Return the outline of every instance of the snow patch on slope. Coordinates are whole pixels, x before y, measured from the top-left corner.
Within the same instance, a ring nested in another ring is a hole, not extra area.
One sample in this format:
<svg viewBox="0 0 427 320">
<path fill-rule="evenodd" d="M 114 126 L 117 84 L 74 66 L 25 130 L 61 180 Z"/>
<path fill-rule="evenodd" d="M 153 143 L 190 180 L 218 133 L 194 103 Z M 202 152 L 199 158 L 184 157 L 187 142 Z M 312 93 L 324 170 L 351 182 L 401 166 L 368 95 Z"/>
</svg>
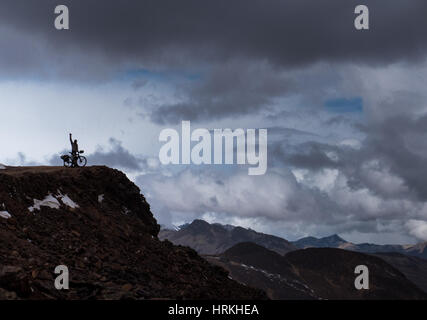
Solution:
<svg viewBox="0 0 427 320">
<path fill-rule="evenodd" d="M 11 215 L 6 211 L 0 211 L 0 217 L 6 219 L 12 218 L 11 217 Z"/>
<path fill-rule="evenodd" d="M 284 283 L 288 286 L 298 291 L 303 292 L 317 299 L 318 298 L 315 293 L 314 290 L 304 283 L 301 282 L 295 279 L 288 279 L 279 274 L 274 274 L 270 273 L 265 270 L 256 268 L 253 266 L 249 265 L 249 266 L 242 263 L 240 263 L 240 266 L 247 270 L 250 269 L 261 273 L 271 281 L 274 282 Z"/>
<path fill-rule="evenodd" d="M 33 199 L 34 205 L 29 207 L 28 209 L 30 212 L 34 212 L 35 209 L 40 210 L 41 206 L 44 206 L 49 207 L 55 209 L 59 209 L 60 205 L 60 204 L 56 198 L 50 194 L 43 199 L 44 200 Z"/>
<path fill-rule="evenodd" d="M 65 205 L 73 209 L 77 208 L 80 206 L 72 200 L 68 195 L 64 195 L 58 190 L 59 195 L 55 196 L 51 194 L 48 194 L 43 200 L 33 199 L 34 205 L 29 207 L 28 209 L 30 212 L 34 212 L 34 210 L 39 210 L 43 206 L 49 207 L 55 209 L 59 209 L 61 205 L 58 199 Z"/>
<path fill-rule="evenodd" d="M 58 197 L 60 199 L 63 204 L 73 209 L 77 208 L 80 206 L 72 200 L 71 200 L 67 194 L 63 195 L 60 191 Z"/>
</svg>

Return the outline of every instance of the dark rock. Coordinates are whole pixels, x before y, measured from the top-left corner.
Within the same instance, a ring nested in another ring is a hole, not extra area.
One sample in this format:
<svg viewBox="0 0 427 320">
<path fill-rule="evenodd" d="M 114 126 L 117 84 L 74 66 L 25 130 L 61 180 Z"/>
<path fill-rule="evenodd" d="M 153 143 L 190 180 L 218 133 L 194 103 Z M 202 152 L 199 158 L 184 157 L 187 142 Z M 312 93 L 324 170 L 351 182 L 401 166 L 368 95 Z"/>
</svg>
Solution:
<svg viewBox="0 0 427 320">
<path fill-rule="evenodd" d="M 140 191 L 122 172 L 104 167 L 92 167 L 73 169 L 57 167 L 24 167 L 20 168 L 9 168 L 0 171 L 0 202 L 11 215 L 9 219 L 0 218 L 0 299 L 132 299 L 163 298 L 196 299 L 263 299 L 267 297 L 262 291 L 244 286 L 228 278 L 226 271 L 213 266 L 189 248 L 178 247 L 158 239 L 159 226 L 151 213 L 149 205 Z M 54 281 L 57 276 L 54 272 L 57 265 L 66 265 L 70 273 L 70 290 L 55 290 Z M 35 204 L 34 200 L 44 200 L 49 194 L 56 199 L 58 204 L 30 210 Z M 68 198 L 79 206 L 71 207 Z M 102 193 L 105 199 L 101 202 L 97 199 Z"/>
</svg>

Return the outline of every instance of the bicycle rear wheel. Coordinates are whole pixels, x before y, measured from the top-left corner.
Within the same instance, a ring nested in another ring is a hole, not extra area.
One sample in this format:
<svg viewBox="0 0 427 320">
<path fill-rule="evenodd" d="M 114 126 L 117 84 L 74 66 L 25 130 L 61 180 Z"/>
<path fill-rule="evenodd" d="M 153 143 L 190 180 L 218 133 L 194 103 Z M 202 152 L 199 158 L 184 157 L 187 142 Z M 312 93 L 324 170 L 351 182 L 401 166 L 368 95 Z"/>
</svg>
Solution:
<svg viewBox="0 0 427 320">
<path fill-rule="evenodd" d="M 63 166 L 66 167 L 72 167 L 72 161 L 70 157 L 66 155 L 62 156 L 61 155 L 61 159 L 63 160 Z"/>
<path fill-rule="evenodd" d="M 68 167 L 68 168 L 72 167 L 72 162 L 69 160 L 64 160 L 64 164 L 63 162 L 64 167 Z"/>
</svg>

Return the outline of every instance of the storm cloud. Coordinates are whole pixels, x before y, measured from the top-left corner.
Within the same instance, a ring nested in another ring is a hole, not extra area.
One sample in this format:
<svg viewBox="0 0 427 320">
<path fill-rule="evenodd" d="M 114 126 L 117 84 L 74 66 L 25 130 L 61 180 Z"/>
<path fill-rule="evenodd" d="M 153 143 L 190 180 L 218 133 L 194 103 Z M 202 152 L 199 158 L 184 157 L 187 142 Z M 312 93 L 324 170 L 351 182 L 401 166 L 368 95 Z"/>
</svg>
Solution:
<svg viewBox="0 0 427 320">
<path fill-rule="evenodd" d="M 354 10 L 360 1 L 347 0 L 302 1 L 282 0 L 267 3 L 261 0 L 243 1 L 209 1 L 186 0 L 177 2 L 172 0 L 126 1 L 62 1 L 70 10 L 70 31 L 58 31 L 53 28 L 54 12 L 57 2 L 52 0 L 31 1 L 7 0 L 0 3 L 0 30 L 14 37 L 5 38 L 1 56 L 2 66 L 11 72 L 26 72 L 49 59 L 53 70 L 60 74 L 66 70 L 72 75 L 72 67 L 81 66 L 80 73 L 90 73 L 116 71 L 118 66 L 140 67 L 145 66 L 193 66 L 197 64 L 220 63 L 231 58 L 242 58 L 268 61 L 278 67 L 299 67 L 321 61 L 334 62 L 351 62 L 382 65 L 399 61 L 413 62 L 425 58 L 427 23 L 425 16 L 427 5 L 424 0 L 414 0 L 410 2 L 373 0 L 369 2 L 372 26 L 370 32 L 359 32 L 354 29 Z M 22 49 L 19 55 L 11 55 L 10 46 Z M 72 63 L 68 63 L 70 58 L 76 58 Z M 24 50 L 33 47 L 39 50 Z"/>
</svg>

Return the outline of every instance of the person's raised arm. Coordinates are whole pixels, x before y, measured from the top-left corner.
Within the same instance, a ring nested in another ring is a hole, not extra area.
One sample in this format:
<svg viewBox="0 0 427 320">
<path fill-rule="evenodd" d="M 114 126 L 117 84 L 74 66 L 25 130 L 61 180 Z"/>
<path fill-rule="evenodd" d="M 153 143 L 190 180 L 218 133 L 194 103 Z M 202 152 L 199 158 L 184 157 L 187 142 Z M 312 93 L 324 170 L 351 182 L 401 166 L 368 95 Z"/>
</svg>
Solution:
<svg viewBox="0 0 427 320">
<path fill-rule="evenodd" d="M 71 133 L 69 134 L 70 142 L 72 145 L 73 143 L 72 138 L 72 134 Z"/>
</svg>

